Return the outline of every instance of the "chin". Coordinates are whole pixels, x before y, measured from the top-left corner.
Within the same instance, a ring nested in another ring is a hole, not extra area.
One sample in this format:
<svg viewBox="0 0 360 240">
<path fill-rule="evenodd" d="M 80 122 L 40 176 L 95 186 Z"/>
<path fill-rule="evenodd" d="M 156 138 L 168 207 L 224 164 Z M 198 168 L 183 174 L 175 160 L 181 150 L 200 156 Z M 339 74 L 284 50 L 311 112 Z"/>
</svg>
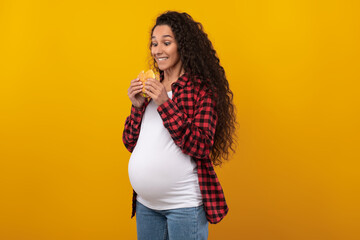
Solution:
<svg viewBox="0 0 360 240">
<path fill-rule="evenodd" d="M 159 70 L 164 71 L 168 69 L 169 68 L 165 67 L 158 66 Z"/>
</svg>

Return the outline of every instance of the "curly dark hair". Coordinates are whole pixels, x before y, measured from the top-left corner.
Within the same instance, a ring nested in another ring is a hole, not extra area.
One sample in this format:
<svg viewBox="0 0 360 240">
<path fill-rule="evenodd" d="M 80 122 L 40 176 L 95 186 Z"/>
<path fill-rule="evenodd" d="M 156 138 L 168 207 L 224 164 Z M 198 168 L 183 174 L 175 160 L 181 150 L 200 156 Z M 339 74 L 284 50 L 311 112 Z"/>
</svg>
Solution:
<svg viewBox="0 0 360 240">
<path fill-rule="evenodd" d="M 161 25 L 168 25 L 174 34 L 183 68 L 191 76 L 195 76 L 199 77 L 202 83 L 208 86 L 216 103 L 216 110 L 218 118 L 214 140 L 214 144 L 212 148 L 210 156 L 211 160 L 214 165 L 221 165 L 224 160 L 228 160 L 230 151 L 235 152 L 235 131 L 237 123 L 235 113 L 235 107 L 233 104 L 233 94 L 229 87 L 224 68 L 220 65 L 220 61 L 207 34 L 204 32 L 202 24 L 193 20 L 191 16 L 185 12 L 181 13 L 173 11 L 168 11 L 157 17 L 156 22 L 151 30 L 150 39 L 156 26 Z M 152 64 L 155 70 L 161 73 L 156 62 L 152 57 Z M 150 48 L 151 50 L 151 41 Z"/>
</svg>

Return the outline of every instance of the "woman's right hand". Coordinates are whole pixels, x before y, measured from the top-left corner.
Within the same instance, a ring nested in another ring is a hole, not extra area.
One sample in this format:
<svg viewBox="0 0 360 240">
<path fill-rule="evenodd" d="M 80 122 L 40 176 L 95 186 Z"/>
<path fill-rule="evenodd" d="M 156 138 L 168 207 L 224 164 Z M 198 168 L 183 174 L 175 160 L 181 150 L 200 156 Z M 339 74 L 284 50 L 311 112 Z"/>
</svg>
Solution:
<svg viewBox="0 0 360 240">
<path fill-rule="evenodd" d="M 128 89 L 128 96 L 132 103 L 136 108 L 141 108 L 145 101 L 145 97 L 143 96 L 142 95 L 142 91 L 143 85 L 139 78 L 137 78 L 132 80 L 129 88 Z"/>
</svg>

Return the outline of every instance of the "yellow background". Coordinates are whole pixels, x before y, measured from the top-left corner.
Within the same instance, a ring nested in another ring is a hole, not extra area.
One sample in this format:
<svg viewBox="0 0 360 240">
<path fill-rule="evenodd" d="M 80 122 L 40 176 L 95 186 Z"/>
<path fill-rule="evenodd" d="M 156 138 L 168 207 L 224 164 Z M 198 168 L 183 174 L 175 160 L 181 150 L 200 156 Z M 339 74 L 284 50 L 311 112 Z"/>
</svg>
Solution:
<svg viewBox="0 0 360 240">
<path fill-rule="evenodd" d="M 0 0 L 0 240 L 97 240 L 136 239 L 135 219 L 130 220 L 131 204 L 131 186 L 128 179 L 127 166 L 130 155 L 123 146 L 121 137 L 125 119 L 131 109 L 127 95 L 128 83 L 142 70 L 147 68 L 149 32 L 158 14 L 168 9 L 188 12 L 196 20 L 202 22 L 219 55 L 234 93 L 240 126 L 238 130 L 239 146 L 231 161 L 217 169 L 230 209 L 228 216 L 219 224 L 210 226 L 210 239 L 277 240 L 360 240 L 359 113 L 360 19 L 360 1 L 312 1 L 193 1 L 97 1 L 34 1 Z"/>
</svg>

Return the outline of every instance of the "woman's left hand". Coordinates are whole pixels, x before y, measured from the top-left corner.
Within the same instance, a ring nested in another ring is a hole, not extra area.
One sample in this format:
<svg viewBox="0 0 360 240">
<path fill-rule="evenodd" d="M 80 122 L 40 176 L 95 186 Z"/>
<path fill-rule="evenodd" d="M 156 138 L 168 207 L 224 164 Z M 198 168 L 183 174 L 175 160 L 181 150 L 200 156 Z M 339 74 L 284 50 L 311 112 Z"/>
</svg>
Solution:
<svg viewBox="0 0 360 240">
<path fill-rule="evenodd" d="M 148 96 L 152 98 L 155 103 L 159 106 L 166 102 L 169 98 L 167 94 L 167 92 L 163 84 L 157 80 L 152 78 L 149 78 L 145 83 L 145 92 Z"/>
</svg>

